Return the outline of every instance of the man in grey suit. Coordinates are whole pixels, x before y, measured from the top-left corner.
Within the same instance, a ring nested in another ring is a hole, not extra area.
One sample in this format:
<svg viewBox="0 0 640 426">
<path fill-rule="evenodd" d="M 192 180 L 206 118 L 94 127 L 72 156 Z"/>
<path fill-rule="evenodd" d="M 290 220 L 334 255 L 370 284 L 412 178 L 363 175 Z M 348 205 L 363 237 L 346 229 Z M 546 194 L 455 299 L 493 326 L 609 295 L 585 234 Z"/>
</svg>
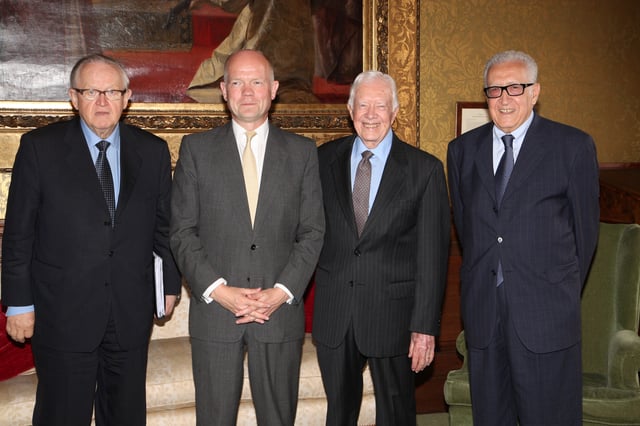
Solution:
<svg viewBox="0 0 640 426">
<path fill-rule="evenodd" d="M 580 295 L 596 245 L 599 225 L 598 166 L 593 138 L 582 131 L 541 117 L 532 111 L 540 93 L 535 60 L 523 52 L 507 51 L 496 55 L 487 62 L 484 75 L 485 93 L 492 122 L 464 134 L 450 143 L 448 151 L 448 175 L 456 229 L 464 252 L 461 270 L 461 307 L 468 352 L 474 425 L 581 425 L 582 407 Z"/>
<path fill-rule="evenodd" d="M 441 304 L 445 286 L 450 232 L 450 212 L 442 163 L 434 157 L 401 141 L 390 128 L 398 112 L 398 101 L 395 82 L 390 76 L 376 71 L 360 73 L 352 85 L 348 107 L 357 134 L 336 140 L 320 147 L 319 155 L 327 231 L 317 270 L 313 330 L 323 382 L 328 401 L 326 425 L 356 425 L 362 398 L 362 373 L 365 363 L 369 363 L 374 386 L 376 405 L 376 424 L 404 426 L 416 425 L 414 372 L 420 372 L 433 361 L 436 337 L 440 328 Z"/>
<path fill-rule="evenodd" d="M 316 147 L 313 141 L 279 129 L 268 122 L 268 112 L 278 88 L 271 65 L 261 52 L 243 49 L 227 59 L 221 90 L 231 112 L 232 122 L 204 133 L 186 136 L 182 142 L 174 179 L 172 204 L 171 245 L 178 264 L 190 288 L 192 299 L 189 324 L 193 356 L 193 370 L 196 392 L 196 412 L 198 425 L 235 425 L 243 381 L 243 359 L 246 351 L 253 400 L 259 425 L 293 425 L 295 420 L 304 325 L 303 295 L 317 262 L 324 232 L 324 222 Z"/>
</svg>

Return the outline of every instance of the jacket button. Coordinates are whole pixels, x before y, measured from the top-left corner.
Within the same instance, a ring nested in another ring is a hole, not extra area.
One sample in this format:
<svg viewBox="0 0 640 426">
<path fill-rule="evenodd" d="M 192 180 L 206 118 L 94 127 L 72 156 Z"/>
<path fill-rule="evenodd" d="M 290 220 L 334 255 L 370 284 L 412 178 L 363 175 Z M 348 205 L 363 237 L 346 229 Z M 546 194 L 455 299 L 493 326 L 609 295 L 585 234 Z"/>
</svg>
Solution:
<svg viewBox="0 0 640 426">
<path fill-rule="evenodd" d="M 498 237 L 497 240 L 498 243 L 502 243 L 503 242 L 503 238 L 502 237 Z"/>
<path fill-rule="evenodd" d="M 361 252 L 357 247 L 354 251 L 354 255 L 356 256 L 360 256 L 361 254 Z"/>
<path fill-rule="evenodd" d="M 252 244 L 250 248 L 252 250 L 256 250 L 257 248 L 258 247 L 254 244 Z"/>
<path fill-rule="evenodd" d="M 354 283 L 353 281 L 349 281 L 349 287 L 353 287 Z"/>
</svg>

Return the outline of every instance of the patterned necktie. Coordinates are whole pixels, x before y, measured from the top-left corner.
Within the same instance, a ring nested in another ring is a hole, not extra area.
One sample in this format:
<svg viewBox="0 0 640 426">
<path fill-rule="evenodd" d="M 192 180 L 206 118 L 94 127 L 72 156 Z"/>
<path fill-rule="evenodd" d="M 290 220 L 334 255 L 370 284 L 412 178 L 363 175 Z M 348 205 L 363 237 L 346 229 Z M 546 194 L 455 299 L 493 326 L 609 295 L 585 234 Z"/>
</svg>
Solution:
<svg viewBox="0 0 640 426">
<path fill-rule="evenodd" d="M 259 186 L 258 183 L 257 169 L 255 157 L 251 148 L 251 140 L 256 135 L 256 131 L 248 131 L 246 134 L 246 145 L 242 157 L 242 164 L 246 190 L 252 226 L 254 223 L 255 215 L 257 207 Z"/>
<path fill-rule="evenodd" d="M 115 226 L 114 215 L 115 217 L 115 197 L 113 179 L 111 169 L 106 155 L 106 151 L 110 145 L 109 141 L 102 140 L 95 145 L 99 150 L 99 154 L 95 164 L 95 166 L 98 177 L 109 212 L 111 220 L 112 227 Z"/>
<path fill-rule="evenodd" d="M 371 164 L 369 160 L 373 153 L 370 151 L 364 151 L 362 154 L 362 158 L 357 167 L 353 190 L 352 197 L 354 211 L 358 234 L 359 237 L 361 234 L 367 219 L 369 211 L 369 198 L 371 178 Z"/>
<path fill-rule="evenodd" d="M 513 145 L 514 136 L 510 134 L 507 134 L 501 137 L 505 146 L 505 150 L 498 167 L 495 175 L 496 195 L 497 203 L 499 207 L 514 166 Z"/>
<path fill-rule="evenodd" d="M 497 206 L 499 207 L 514 166 L 513 145 L 514 136 L 510 134 L 506 134 L 501 138 L 505 146 L 505 151 L 502 157 L 495 175 L 496 197 Z M 499 286 L 504 282 L 504 275 L 501 263 L 499 259 L 496 276 L 496 285 Z"/>
</svg>

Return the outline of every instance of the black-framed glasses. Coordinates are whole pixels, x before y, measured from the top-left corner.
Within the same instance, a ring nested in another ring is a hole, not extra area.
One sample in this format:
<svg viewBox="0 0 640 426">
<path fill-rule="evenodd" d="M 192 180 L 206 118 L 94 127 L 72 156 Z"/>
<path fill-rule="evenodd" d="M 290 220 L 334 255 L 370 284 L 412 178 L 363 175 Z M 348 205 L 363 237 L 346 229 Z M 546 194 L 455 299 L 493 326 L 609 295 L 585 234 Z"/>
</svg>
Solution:
<svg viewBox="0 0 640 426">
<path fill-rule="evenodd" d="M 535 84 L 536 83 L 526 83 L 524 84 L 513 84 L 505 86 L 490 86 L 483 89 L 485 94 L 487 98 L 498 98 L 502 96 L 503 91 L 506 91 L 509 96 L 521 96 L 524 92 L 526 88 Z"/>
<path fill-rule="evenodd" d="M 77 92 L 81 95 L 86 99 L 91 101 L 97 99 L 103 93 L 107 99 L 111 101 L 116 101 L 121 99 L 123 95 L 127 92 L 127 89 L 118 90 L 118 89 L 101 90 L 93 89 L 87 89 L 71 88 Z"/>
</svg>

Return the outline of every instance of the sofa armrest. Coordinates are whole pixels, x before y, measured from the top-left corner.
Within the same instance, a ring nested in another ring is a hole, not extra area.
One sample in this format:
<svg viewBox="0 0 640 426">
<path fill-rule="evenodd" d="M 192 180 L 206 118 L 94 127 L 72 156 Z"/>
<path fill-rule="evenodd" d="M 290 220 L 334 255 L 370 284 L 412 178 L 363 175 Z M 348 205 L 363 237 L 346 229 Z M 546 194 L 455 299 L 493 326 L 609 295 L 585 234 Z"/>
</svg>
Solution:
<svg viewBox="0 0 640 426">
<path fill-rule="evenodd" d="M 640 371 L 640 338 L 636 332 L 632 330 L 620 330 L 615 334 L 610 346 L 610 352 L 611 356 L 609 377 L 611 381 L 610 386 L 614 388 L 627 389 L 640 389 L 638 374 Z"/>
</svg>

